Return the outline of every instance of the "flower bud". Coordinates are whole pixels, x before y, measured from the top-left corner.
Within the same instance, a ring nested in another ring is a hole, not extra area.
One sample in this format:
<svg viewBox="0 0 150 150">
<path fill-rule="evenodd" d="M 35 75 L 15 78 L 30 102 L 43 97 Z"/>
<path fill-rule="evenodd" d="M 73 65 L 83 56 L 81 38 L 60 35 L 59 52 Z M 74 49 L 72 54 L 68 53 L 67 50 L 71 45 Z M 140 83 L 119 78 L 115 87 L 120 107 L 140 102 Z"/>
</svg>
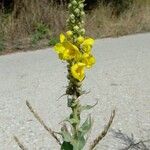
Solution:
<svg viewBox="0 0 150 150">
<path fill-rule="evenodd" d="M 74 0 L 70 3 L 75 6 L 76 4 L 77 6 L 77 1 L 75 0 Z"/>
<path fill-rule="evenodd" d="M 72 31 L 67 31 L 66 34 L 68 37 L 72 36 L 73 35 Z"/>
<path fill-rule="evenodd" d="M 74 24 L 75 23 L 75 19 L 72 19 L 71 22 L 72 23 Z"/>
<path fill-rule="evenodd" d="M 75 82 L 75 84 L 78 88 L 82 86 L 82 82 Z"/>
<path fill-rule="evenodd" d="M 77 25 L 72 28 L 76 31 L 80 30 L 79 29 L 79 27 Z"/>
<path fill-rule="evenodd" d="M 77 7 L 74 11 L 76 15 L 79 15 L 80 13 L 80 11 Z"/>
<path fill-rule="evenodd" d="M 72 5 L 70 2 L 68 5 L 68 9 L 69 9 L 73 6 Z"/>
<path fill-rule="evenodd" d="M 83 43 L 84 39 L 82 36 L 80 36 L 77 38 L 77 42 L 80 44 Z"/>
<path fill-rule="evenodd" d="M 83 25 L 80 21 L 78 24 L 78 25 L 81 30 L 83 26 Z"/>
<path fill-rule="evenodd" d="M 85 29 L 84 28 L 80 30 L 81 34 L 84 35 L 85 33 Z"/>
<path fill-rule="evenodd" d="M 83 12 L 82 10 L 80 14 L 82 15 L 80 16 L 82 16 L 86 15 L 85 14 L 84 10 Z"/>
<path fill-rule="evenodd" d="M 84 4 L 82 2 L 80 5 L 79 3 L 79 8 L 82 9 L 84 8 Z"/>
<path fill-rule="evenodd" d="M 75 18 L 74 14 L 70 14 L 70 19 L 73 19 L 71 20 L 75 19 Z"/>
</svg>

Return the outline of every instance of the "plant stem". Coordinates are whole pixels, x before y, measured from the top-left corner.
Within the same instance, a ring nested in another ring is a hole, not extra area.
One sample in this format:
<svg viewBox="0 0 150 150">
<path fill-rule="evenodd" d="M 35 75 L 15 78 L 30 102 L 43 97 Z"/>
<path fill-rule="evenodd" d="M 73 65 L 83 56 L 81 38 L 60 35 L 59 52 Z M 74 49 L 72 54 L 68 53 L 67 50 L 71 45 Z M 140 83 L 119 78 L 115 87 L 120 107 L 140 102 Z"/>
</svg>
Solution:
<svg viewBox="0 0 150 150">
<path fill-rule="evenodd" d="M 74 138 L 76 138 L 78 133 L 78 129 L 80 122 L 81 109 L 80 111 L 81 106 L 78 98 L 80 95 L 81 97 L 81 92 L 82 92 L 81 88 L 80 88 L 82 84 L 80 84 L 82 83 L 73 78 L 70 71 L 71 65 L 72 64 L 68 64 L 67 69 L 68 67 L 68 74 L 69 84 L 67 88 L 66 93 L 68 96 L 68 107 L 70 107 L 72 111 L 70 115 L 70 119 L 74 121 L 71 124 L 73 128 L 73 134 Z"/>
<path fill-rule="evenodd" d="M 20 141 L 15 135 L 14 138 L 14 139 L 17 144 L 20 148 L 22 150 L 27 150 L 27 149 Z"/>
<path fill-rule="evenodd" d="M 52 129 L 47 126 L 38 114 L 32 107 L 30 103 L 27 101 L 26 100 L 26 104 L 30 111 L 39 122 L 44 128 L 47 132 L 48 131 L 49 134 L 56 140 L 59 145 L 61 145 L 61 143 L 57 136 L 55 134 L 53 130 L 52 132 Z"/>
<path fill-rule="evenodd" d="M 98 144 L 106 135 L 112 124 L 115 116 L 115 110 L 113 110 L 111 115 L 109 121 L 102 132 L 96 137 L 90 146 L 89 150 L 93 150 Z"/>
<path fill-rule="evenodd" d="M 80 123 L 81 107 L 80 103 L 78 98 L 81 96 L 82 92 L 81 88 L 82 84 L 83 83 L 79 81 L 72 76 L 71 71 L 71 67 L 73 64 L 73 62 L 69 61 L 67 67 L 68 71 L 68 75 L 67 77 L 69 81 L 68 87 L 67 88 L 66 93 L 68 96 L 68 107 L 70 107 L 72 111 L 69 118 L 71 120 L 70 122 L 72 126 L 73 130 L 73 138 L 77 140 L 78 140 L 79 127 Z M 72 38 L 73 44 L 76 44 L 77 38 L 80 36 L 84 36 L 85 32 L 84 25 L 84 21 L 83 21 L 85 13 L 84 12 L 84 0 L 70 0 L 70 2 L 68 5 L 69 13 L 69 17 L 67 21 L 68 29 L 72 31 L 73 35 Z"/>
</svg>

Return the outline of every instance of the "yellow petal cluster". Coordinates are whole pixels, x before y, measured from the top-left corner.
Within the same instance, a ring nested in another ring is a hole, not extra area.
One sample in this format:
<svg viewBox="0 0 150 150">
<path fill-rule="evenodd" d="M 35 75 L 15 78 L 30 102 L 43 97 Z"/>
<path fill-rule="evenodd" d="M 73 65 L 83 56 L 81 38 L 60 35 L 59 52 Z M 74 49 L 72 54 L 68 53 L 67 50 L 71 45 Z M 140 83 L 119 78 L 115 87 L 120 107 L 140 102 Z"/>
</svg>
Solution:
<svg viewBox="0 0 150 150">
<path fill-rule="evenodd" d="M 91 50 L 94 43 L 94 39 L 90 38 L 85 38 L 81 36 L 80 36 L 75 40 L 77 41 L 73 41 L 71 37 L 73 35 L 72 32 L 73 31 L 67 31 L 66 33 L 66 37 L 64 34 L 60 34 L 60 42 L 55 45 L 55 51 L 58 55 L 61 60 L 69 62 L 71 65 L 71 73 L 73 77 L 79 81 L 81 81 L 84 79 L 85 75 L 85 68 L 89 69 L 90 68 L 95 64 L 95 59 L 93 55 L 91 54 Z"/>
<path fill-rule="evenodd" d="M 77 63 L 73 65 L 72 64 L 71 70 L 72 76 L 78 80 L 81 81 L 84 79 L 85 73 L 84 72 L 85 68 L 85 64 L 80 62 Z"/>
<path fill-rule="evenodd" d="M 82 63 L 84 63 L 85 64 L 87 68 L 91 68 L 95 63 L 96 62 L 95 57 L 91 54 L 84 53 L 82 56 Z"/>
<path fill-rule="evenodd" d="M 86 38 L 88 39 L 85 39 L 81 45 L 81 47 L 84 51 L 86 53 L 90 53 L 93 45 L 94 43 L 94 39 L 90 38 Z"/>
<path fill-rule="evenodd" d="M 69 41 L 67 39 L 62 33 L 60 36 L 60 43 L 56 44 L 54 48 L 55 48 L 55 50 L 58 54 L 60 59 L 63 60 L 68 61 L 73 59 L 77 60 L 80 56 L 80 52 L 77 46 L 76 46 Z"/>
</svg>

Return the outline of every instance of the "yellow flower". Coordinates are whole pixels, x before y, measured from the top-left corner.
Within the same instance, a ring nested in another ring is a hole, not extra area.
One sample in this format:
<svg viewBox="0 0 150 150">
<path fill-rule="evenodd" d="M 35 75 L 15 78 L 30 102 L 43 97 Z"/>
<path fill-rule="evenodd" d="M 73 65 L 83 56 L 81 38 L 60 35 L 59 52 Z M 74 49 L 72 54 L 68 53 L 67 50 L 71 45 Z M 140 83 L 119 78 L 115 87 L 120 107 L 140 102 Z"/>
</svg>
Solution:
<svg viewBox="0 0 150 150">
<path fill-rule="evenodd" d="M 60 59 L 63 60 L 69 60 L 73 59 L 78 60 L 78 59 L 80 56 L 81 55 L 79 50 L 77 46 L 73 45 L 71 42 L 67 41 L 64 35 L 62 33 L 60 36 L 60 43 L 56 44 L 54 48 L 55 50 L 58 54 Z"/>
<path fill-rule="evenodd" d="M 71 68 L 71 72 L 73 77 L 78 80 L 81 81 L 84 79 L 85 75 L 84 71 L 85 69 L 85 64 L 83 63 L 79 63 L 81 62 L 74 64 Z"/>
<path fill-rule="evenodd" d="M 86 38 L 82 44 L 84 45 L 88 45 L 93 46 L 94 42 L 94 39 L 90 38 L 87 38 L 87 40 Z"/>
<path fill-rule="evenodd" d="M 64 48 L 63 44 L 59 43 L 57 44 L 56 44 L 54 48 L 56 52 L 59 56 L 60 59 L 63 60 L 63 54 L 65 50 L 65 46 Z"/>
<path fill-rule="evenodd" d="M 65 49 L 63 52 L 63 56 L 64 60 L 69 60 L 73 59 L 78 60 L 78 59 L 80 56 L 80 52 L 77 46 L 74 45 L 70 42 L 64 42 L 63 45 Z"/>
<path fill-rule="evenodd" d="M 81 48 L 87 53 L 89 53 L 90 52 L 92 47 L 94 43 L 94 39 L 90 38 L 86 38 L 88 39 L 85 39 L 81 45 Z"/>
<path fill-rule="evenodd" d="M 66 39 L 66 38 L 64 34 L 60 34 L 60 43 L 63 43 Z"/>
<path fill-rule="evenodd" d="M 95 56 L 93 56 L 90 54 L 84 53 L 82 57 L 82 61 L 86 66 L 87 68 L 91 68 L 92 66 L 93 65 L 94 65 L 96 61 L 94 57 Z"/>
</svg>

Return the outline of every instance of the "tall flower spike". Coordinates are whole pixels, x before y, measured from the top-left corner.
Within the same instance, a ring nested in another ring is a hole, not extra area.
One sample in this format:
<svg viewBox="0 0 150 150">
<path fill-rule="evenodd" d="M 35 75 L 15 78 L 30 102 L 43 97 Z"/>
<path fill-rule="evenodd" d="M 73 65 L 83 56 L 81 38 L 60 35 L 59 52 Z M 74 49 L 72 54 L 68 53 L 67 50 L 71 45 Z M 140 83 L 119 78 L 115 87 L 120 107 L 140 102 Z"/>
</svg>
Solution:
<svg viewBox="0 0 150 150">
<path fill-rule="evenodd" d="M 68 103 L 68 107 L 70 107 L 72 111 L 67 121 L 70 123 L 71 127 L 72 130 L 70 131 L 66 129 L 61 131 L 63 142 L 61 146 L 61 150 L 82 150 L 86 143 L 86 138 L 87 134 L 91 127 L 92 123 L 90 118 L 89 118 L 81 125 L 80 119 L 82 108 L 81 103 L 80 105 L 79 97 L 84 93 L 81 88 L 82 88 L 82 83 L 85 78 L 85 69 L 90 69 L 95 62 L 95 59 L 93 55 L 92 56 L 91 51 L 94 41 L 92 38 L 86 38 L 85 36 L 84 21 L 85 12 L 84 14 L 84 0 L 70 0 L 70 2 L 68 6 L 69 12 L 69 16 L 67 20 L 68 29 L 70 29 L 65 33 L 67 34 L 60 34 L 60 42 L 55 45 L 55 50 L 61 60 L 65 61 L 69 64 L 67 65 L 68 73 L 67 77 L 69 82 L 66 91 L 67 99 Z"/>
</svg>

